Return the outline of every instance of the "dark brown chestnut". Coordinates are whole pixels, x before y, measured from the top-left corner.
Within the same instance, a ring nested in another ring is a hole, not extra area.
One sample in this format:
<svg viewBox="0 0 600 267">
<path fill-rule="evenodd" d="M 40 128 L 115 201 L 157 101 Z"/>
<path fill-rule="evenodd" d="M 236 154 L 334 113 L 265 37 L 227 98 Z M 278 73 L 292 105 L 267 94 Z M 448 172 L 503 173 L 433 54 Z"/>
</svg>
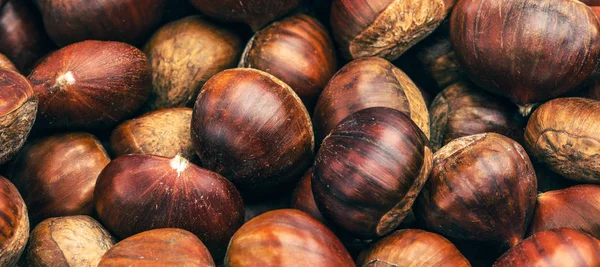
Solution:
<svg viewBox="0 0 600 267">
<path fill-rule="evenodd" d="M 600 24 L 596 16 L 589 7 L 577 0 L 554 1 L 550 0 L 533 1 L 521 0 L 496 1 L 486 0 L 466 0 L 458 2 L 451 15 L 451 40 L 460 63 L 475 83 L 485 89 L 508 98 L 520 106 L 522 115 L 528 115 L 535 103 L 544 101 L 573 90 L 594 75 L 600 60 Z"/>
<path fill-rule="evenodd" d="M 360 110 L 372 107 L 386 107 L 396 109 L 409 115 L 409 116 L 429 138 L 429 115 L 424 99 L 418 88 L 406 74 L 386 60 L 379 58 L 363 58 L 350 62 L 335 74 L 319 98 L 314 114 L 314 124 L 317 140 L 323 140 L 339 122 L 351 114 Z"/>
<path fill-rule="evenodd" d="M 0 216 L 0 266 L 14 266 L 17 262 L 23 252 L 29 236 L 30 225 L 29 223 L 26 205 L 15 186 L 5 178 L 0 175 L 0 214 L 3 216 Z"/>
<path fill-rule="evenodd" d="M 309 167 L 313 158 L 314 136 L 309 115 L 301 100 L 288 85 L 270 74 L 254 69 L 234 69 L 224 71 L 212 77 L 204 86 L 195 104 L 192 120 L 192 141 L 203 166 L 221 174 L 233 182 L 242 194 L 257 197 L 264 197 L 276 190 L 282 190 L 287 187 L 291 189 Z"/>
<path fill-rule="evenodd" d="M 532 266 L 547 267 L 558 266 L 565 267 L 600 266 L 600 241 L 589 235 L 569 228 L 563 228 L 559 229 L 553 229 L 535 234 L 507 252 L 494 263 L 493 267 Z"/>
<path fill-rule="evenodd" d="M 135 44 L 139 43 L 144 38 L 158 25 L 161 20 L 164 7 L 167 0 L 108 0 L 98 1 L 76 0 L 34 0 L 42 13 L 45 28 L 53 41 L 60 46 L 64 46 L 81 41 L 88 40 L 120 41 Z"/>
<path fill-rule="evenodd" d="M 430 230 L 454 238 L 464 240 L 493 241 L 500 245 L 513 247 L 522 240 L 535 208 L 537 181 L 531 162 L 525 151 L 516 141 L 495 133 L 484 133 L 455 139 L 436 152 L 433 157 L 433 170 L 415 205 L 415 212 Z"/>
<path fill-rule="evenodd" d="M 193 104 L 201 88 L 208 79 L 217 73 L 225 69 L 235 67 L 242 49 L 241 41 L 233 32 L 209 22 L 197 16 L 191 16 L 170 23 L 160 28 L 145 45 L 144 50 L 152 66 L 153 88 L 148 104 L 148 109 L 153 110 L 164 108 L 189 106 Z"/>
<path fill-rule="evenodd" d="M 190 127 L 192 115 L 192 108 L 171 108 L 169 109 L 163 109 L 148 113 L 140 117 L 126 121 L 119 125 L 112 133 L 110 138 L 111 150 L 116 157 L 128 154 L 147 154 L 168 157 L 174 157 L 178 154 L 189 160 L 195 158 L 195 153 L 192 144 L 190 133 Z"/>
<path fill-rule="evenodd" d="M 35 121 L 38 107 L 38 103 L 31 85 L 27 79 L 15 71 L 0 68 L 0 164 L 4 163 L 14 156 L 21 148 L 26 140 Z"/>
<path fill-rule="evenodd" d="M 462 79 L 464 75 L 463 71 L 458 62 L 449 37 L 449 23 L 444 22 L 433 34 L 418 44 L 416 48 L 416 58 L 418 63 L 421 64 L 428 78 L 435 82 L 437 86 L 437 91 L 441 90 Z"/>
<path fill-rule="evenodd" d="M 244 208 L 241 197 L 233 184 L 219 174 L 197 167 L 181 157 L 167 158 L 149 155 L 126 155 L 113 160 L 99 175 L 94 194 L 98 216 L 105 226 L 118 237 L 123 238 L 151 229 L 171 227 L 185 229 L 197 235 L 209 249 L 215 258 L 222 257 L 228 242 L 236 230 L 242 225 L 244 218 Z"/>
<path fill-rule="evenodd" d="M 0 53 L 0 69 L 3 69 L 12 71 L 19 72 L 14 64 L 4 55 Z"/>
<path fill-rule="evenodd" d="M 139 49 L 124 43 L 96 41 L 85 41 L 62 48 L 47 57 L 34 69 L 29 78 L 40 103 L 38 121 L 39 126 L 43 128 L 97 129 L 112 126 L 124 119 L 135 111 L 147 100 L 151 86 L 151 73 L 147 58 Z"/>
<path fill-rule="evenodd" d="M 86 133 L 68 133 L 43 138 L 28 142 L 10 164 L 8 169 L 9 177 L 16 185 L 28 205 L 30 218 L 33 226 L 46 218 L 73 215 L 91 215 L 93 211 L 93 193 L 98 176 L 105 166 L 110 162 L 110 158 L 100 143 L 93 135 Z"/>
<path fill-rule="evenodd" d="M 337 70 L 337 66 L 333 43 L 326 30 L 315 18 L 302 14 L 298 14 L 272 24 L 255 34 L 246 47 L 239 66 L 262 70 L 276 76 L 291 87 L 303 101 L 309 111 L 312 112 L 317 99 L 329 80 Z"/>
<path fill-rule="evenodd" d="M 313 193 L 312 188 L 312 180 L 314 169 L 312 168 L 306 172 L 297 185 L 293 193 L 291 200 L 291 207 L 302 211 L 308 214 L 312 217 L 324 224 L 328 224 L 327 223 L 321 212 L 319 210 L 315 202 Z"/>
<path fill-rule="evenodd" d="M 226 267 L 251 266 L 273 267 L 280 266 L 311 266 L 334 267 L 355 266 L 348 252 L 337 238 L 327 227 L 303 212 L 293 209 L 283 209 L 265 213 L 251 220 L 242 226 L 235 234 L 230 242 L 224 264 Z"/>
<path fill-rule="evenodd" d="M 118 243 L 105 253 L 97 267 L 117 267 L 140 266 L 166 267 L 171 266 L 193 266 L 214 267 L 216 266 L 208 250 L 199 238 L 190 232 L 185 230 L 173 228 L 161 228 L 147 231 L 134 235 L 123 240 Z"/>
<path fill-rule="evenodd" d="M 35 227 L 31 234 L 31 238 L 28 246 L 27 259 L 27 263 L 32 267 L 59 266 L 69 266 L 96 267 L 101 258 L 109 248 L 110 248 L 117 242 L 110 234 L 100 223 L 88 216 L 70 216 L 66 217 L 51 218 L 43 221 Z"/>
<path fill-rule="evenodd" d="M 567 178 L 582 182 L 600 183 L 600 111 L 600 101 L 582 98 L 560 98 L 548 102 L 538 108 L 532 115 L 528 122 L 525 133 L 526 144 L 533 157 L 546 164 L 549 168 Z"/>
<path fill-rule="evenodd" d="M 312 182 L 313 194 L 318 207 L 327 221 L 356 237 L 365 239 L 383 236 L 395 229 L 407 215 L 414 201 L 424 184 L 431 170 L 432 157 L 427 138 L 411 119 L 403 113 L 394 109 L 382 107 L 375 107 L 359 111 L 342 120 L 325 139 L 316 157 Z"/>
<path fill-rule="evenodd" d="M 349 59 L 375 56 L 384 58 L 391 61 L 397 58 L 408 49 L 434 31 L 454 6 L 456 0 L 434 0 L 414 1 L 392 0 L 357 0 L 353 1 L 343 0 L 334 0 L 331 13 L 331 24 L 334 36 L 344 56 Z"/>
</svg>

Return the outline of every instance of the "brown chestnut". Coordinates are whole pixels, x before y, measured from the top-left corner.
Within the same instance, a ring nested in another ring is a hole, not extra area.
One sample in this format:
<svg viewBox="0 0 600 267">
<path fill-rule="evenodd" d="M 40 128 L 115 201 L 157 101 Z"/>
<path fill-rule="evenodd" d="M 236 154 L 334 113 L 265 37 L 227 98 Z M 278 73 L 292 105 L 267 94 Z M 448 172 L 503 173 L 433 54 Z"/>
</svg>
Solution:
<svg viewBox="0 0 600 267">
<path fill-rule="evenodd" d="M 537 189 L 537 181 L 533 167 L 524 149 L 516 141 L 495 133 L 484 133 L 455 139 L 436 152 L 433 157 L 433 170 L 415 205 L 415 212 L 429 229 L 453 238 L 464 240 L 493 241 L 499 244 L 512 247 L 521 241 L 534 211 Z"/>
<path fill-rule="evenodd" d="M 38 107 L 38 102 L 34 95 L 32 87 L 28 80 L 17 72 L 0 68 L 0 164 L 4 163 L 14 156 L 21 148 L 26 140 L 35 121 Z"/>
<path fill-rule="evenodd" d="M 357 266 L 439 266 L 471 267 L 470 263 L 450 241 L 439 235 L 421 230 L 412 229 L 396 231 L 384 238 L 371 245 L 370 248 L 362 252 L 357 261 Z"/>
<path fill-rule="evenodd" d="M 302 211 L 308 214 L 312 217 L 324 224 L 328 224 L 327 223 L 321 212 L 319 210 L 315 202 L 313 193 L 312 188 L 312 180 L 314 169 L 312 168 L 306 172 L 297 185 L 293 193 L 291 200 L 291 207 Z"/>
<path fill-rule="evenodd" d="M 0 53 L 0 69 L 3 69 L 12 71 L 19 72 L 13 63 L 4 55 Z"/>
<path fill-rule="evenodd" d="M 314 115 L 314 124 L 317 140 L 323 140 L 339 122 L 351 114 L 363 109 L 373 107 L 386 107 L 396 109 L 409 115 L 409 116 L 429 138 L 429 114 L 423 96 L 417 87 L 406 74 L 386 60 L 379 58 L 364 58 L 352 61 L 338 71 L 330 81 L 318 100 Z"/>
<path fill-rule="evenodd" d="M 538 108 L 532 115 L 527 124 L 525 135 L 526 144 L 533 157 L 546 164 L 549 168 L 567 178 L 582 182 L 600 183 L 600 101 L 582 98 L 560 98 L 548 102 Z"/>
<path fill-rule="evenodd" d="M 255 197 L 262 197 L 272 194 L 272 190 L 281 190 L 287 187 L 292 187 L 309 167 L 313 158 L 314 136 L 309 115 L 301 100 L 288 85 L 270 74 L 254 69 L 233 69 L 224 71 L 212 77 L 204 86 L 195 104 L 191 127 L 193 145 L 204 167 L 219 173 L 232 181 L 243 194 Z"/>
<path fill-rule="evenodd" d="M 199 266 L 212 267 L 216 266 L 209 252 L 200 239 L 190 232 L 185 230 L 173 228 L 161 228 L 147 231 L 134 235 L 123 240 L 118 243 L 105 253 L 97 267 L 115 267 L 144 266 L 163 267 L 174 266 L 186 267 Z"/>
<path fill-rule="evenodd" d="M 124 119 L 135 111 L 147 100 L 151 86 L 151 73 L 147 58 L 140 50 L 130 45 L 117 42 L 85 41 L 62 48 L 47 57 L 34 69 L 29 78 L 40 103 L 38 121 L 40 127 L 47 128 L 94 129 L 112 126 Z"/>
<path fill-rule="evenodd" d="M 137 44 L 157 26 L 161 20 L 164 7 L 167 0 L 108 0 L 98 1 L 76 0 L 34 0 L 42 13 L 45 28 L 53 41 L 59 46 L 63 46 L 86 40 L 120 41 Z"/>
<path fill-rule="evenodd" d="M 437 86 L 438 90 L 442 90 L 452 84 L 461 80 L 464 74 L 462 69 L 457 61 L 456 56 L 449 38 L 449 23 L 444 22 L 433 34 L 418 44 L 416 55 L 417 62 L 421 64 L 428 78 L 433 80 Z"/>
<path fill-rule="evenodd" d="M 546 267 L 557 266 L 565 267 L 600 266 L 600 241 L 589 235 L 569 228 L 562 228 L 545 231 L 535 234 L 507 252 L 503 255 L 494 263 L 493 267 L 532 266 Z"/>
<path fill-rule="evenodd" d="M 456 0 L 434 0 L 414 1 L 392 0 L 357 0 L 353 1 L 341 0 L 334 0 L 331 13 L 331 24 L 334 36 L 344 56 L 349 59 L 376 56 L 391 60 L 398 58 L 403 53 L 432 32 L 445 18 L 455 4 Z"/>
<path fill-rule="evenodd" d="M 9 178 L 13 181 L 27 203 L 32 226 L 47 218 L 59 216 L 78 215 L 91 215 L 93 211 L 93 193 L 98 176 L 105 166 L 110 162 L 110 158 L 100 143 L 93 135 L 86 133 L 68 133 L 41 138 L 27 143 L 15 158 L 9 165 Z"/>
<path fill-rule="evenodd" d="M 382 107 L 375 107 L 362 110 L 352 114 L 337 125 L 324 141 L 316 157 L 312 182 L 313 194 L 318 207 L 327 221 L 357 237 L 365 239 L 383 236 L 395 229 L 406 216 L 430 173 L 432 157 L 427 138 L 408 116 L 398 110 Z"/>
<path fill-rule="evenodd" d="M 327 227 L 303 212 L 293 209 L 282 209 L 268 212 L 257 217 L 244 224 L 235 234 L 230 242 L 224 264 L 226 267 L 249 266 L 275 267 L 280 266 L 311 266 L 334 267 L 355 266 L 348 252 L 337 238 Z"/>
<path fill-rule="evenodd" d="M 32 267 L 55 266 L 65 266 L 96 267 L 104 253 L 116 243 L 115 239 L 111 235 L 100 223 L 88 216 L 69 216 L 47 219 L 37 225 L 31 233 L 31 238 L 28 246 L 27 259 L 27 263 Z"/>
<path fill-rule="evenodd" d="M 600 60 L 600 24 L 596 16 L 589 7 L 576 0 L 555 1 L 551 0 L 530 1 L 524 0 L 493 1 L 487 0 L 466 0 L 458 2 L 452 13 L 450 35 L 458 60 L 474 82 L 485 89 L 508 98 L 520 106 L 522 115 L 528 115 L 535 103 L 544 101 L 573 90 L 594 75 Z"/>
<path fill-rule="evenodd" d="M 121 156 L 127 154 L 148 154 L 166 157 L 174 157 L 178 154 L 189 160 L 193 159 L 195 155 L 191 140 L 190 131 L 192 112 L 192 108 L 171 108 L 169 109 L 163 109 L 148 113 L 140 117 L 126 121 L 119 125 L 112 133 L 110 139 L 111 149 L 115 156 Z"/>
<path fill-rule="evenodd" d="M 298 14 L 272 24 L 255 34 L 246 47 L 239 66 L 258 69 L 269 73 L 279 78 L 293 89 L 303 101 L 309 111 L 313 111 L 316 100 L 329 80 L 333 76 L 337 69 L 336 57 L 332 41 L 326 30 L 315 18 L 302 14 Z"/>
<path fill-rule="evenodd" d="M 120 238 L 125 238 L 138 233 L 152 229 L 170 227 L 185 229 L 197 235 L 209 249 L 215 258 L 222 257 L 229 240 L 236 230 L 242 225 L 244 218 L 244 208 L 241 197 L 233 184 L 219 174 L 197 167 L 180 156 L 169 158 L 147 155 L 126 155 L 113 160 L 99 175 L 94 194 L 97 214 L 101 221 L 108 229 Z"/>
<path fill-rule="evenodd" d="M 147 104 L 149 110 L 154 110 L 164 108 L 189 106 L 193 104 L 201 88 L 208 79 L 220 71 L 235 66 L 241 53 L 241 40 L 232 32 L 207 21 L 197 16 L 191 16 L 170 23 L 160 28 L 145 45 L 144 50 L 152 66 L 153 89 Z"/>
<path fill-rule="evenodd" d="M 15 186 L 5 178 L 0 175 L 0 214 L 3 216 L 0 216 L 0 266 L 14 266 L 17 262 L 23 252 L 29 236 L 30 227 L 28 218 L 26 205 Z"/>
</svg>

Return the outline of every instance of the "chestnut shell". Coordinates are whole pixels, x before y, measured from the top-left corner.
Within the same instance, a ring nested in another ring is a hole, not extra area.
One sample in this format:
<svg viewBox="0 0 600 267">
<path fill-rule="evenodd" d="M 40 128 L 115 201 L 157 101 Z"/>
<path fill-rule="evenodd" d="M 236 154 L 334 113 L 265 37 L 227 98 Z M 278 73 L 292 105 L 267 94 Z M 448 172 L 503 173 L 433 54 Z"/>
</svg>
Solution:
<svg viewBox="0 0 600 267">
<path fill-rule="evenodd" d="M 0 262 L 0 266 L 14 266 L 17 262 L 23 251 L 28 240 L 30 227 L 27 212 L 27 208 L 16 187 L 4 177 L 0 176 Z"/>
<path fill-rule="evenodd" d="M 319 210 L 315 201 L 312 189 L 312 180 L 314 172 L 314 168 L 311 168 L 306 172 L 297 185 L 292 195 L 291 200 L 291 208 L 297 209 L 303 211 L 322 223 L 327 225 L 327 223 L 321 212 Z"/>
<path fill-rule="evenodd" d="M 0 53 L 0 69 L 4 69 L 12 71 L 19 72 L 14 64 L 4 55 Z"/>
</svg>

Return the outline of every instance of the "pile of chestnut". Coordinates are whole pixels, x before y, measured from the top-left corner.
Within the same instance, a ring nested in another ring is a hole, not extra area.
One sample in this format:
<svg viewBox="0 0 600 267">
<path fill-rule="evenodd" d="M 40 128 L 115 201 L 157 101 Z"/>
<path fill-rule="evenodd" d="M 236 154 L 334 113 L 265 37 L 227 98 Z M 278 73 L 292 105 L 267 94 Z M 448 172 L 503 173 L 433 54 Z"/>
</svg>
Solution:
<svg viewBox="0 0 600 267">
<path fill-rule="evenodd" d="M 227 266 L 338 266 L 600 266 L 600 1 L 588 0 L 107 0 L 0 0 L 0 266 Z"/>
</svg>

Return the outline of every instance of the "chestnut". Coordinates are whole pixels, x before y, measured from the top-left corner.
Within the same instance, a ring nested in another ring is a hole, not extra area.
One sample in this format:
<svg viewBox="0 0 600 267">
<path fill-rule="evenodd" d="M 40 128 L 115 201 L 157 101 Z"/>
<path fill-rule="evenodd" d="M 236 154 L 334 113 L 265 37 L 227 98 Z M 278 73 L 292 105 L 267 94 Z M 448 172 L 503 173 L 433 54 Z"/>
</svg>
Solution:
<svg viewBox="0 0 600 267">
<path fill-rule="evenodd" d="M 35 121 L 38 107 L 38 103 L 31 85 L 27 79 L 15 71 L 0 68 L 0 164 L 5 163 L 16 154 L 23 145 L 26 140 Z"/>
<path fill-rule="evenodd" d="M 98 176 L 105 166 L 110 162 L 110 158 L 100 143 L 93 135 L 86 133 L 67 133 L 41 138 L 27 143 L 10 164 L 8 170 L 9 177 L 20 191 L 28 206 L 30 219 L 33 226 L 47 218 L 52 217 L 74 215 L 91 215 L 93 211 L 93 193 Z"/>
<path fill-rule="evenodd" d="M 27 208 L 16 187 L 4 177 L 0 176 L 0 215 L 0 240 L 0 266 L 14 266 L 17 262 L 23 252 L 29 236 L 30 227 L 27 212 Z"/>
<path fill-rule="evenodd" d="M 529 114 L 535 104 L 568 92 L 576 88 L 594 75 L 600 60 L 600 23 L 591 9 L 577 0 L 556 1 L 552 0 L 529 1 L 523 0 L 491 1 L 481 0 L 458 1 L 452 13 L 450 35 L 457 58 L 466 72 L 475 83 L 484 89 L 508 98 L 520 106 L 520 111 L 524 116 Z"/>
<path fill-rule="evenodd" d="M 546 267 L 554 266 L 569 267 L 592 266 L 600 266 L 600 240 L 586 234 L 573 229 L 564 228 L 549 230 L 535 234 L 522 242 L 504 254 L 494 263 L 493 267 L 526 266 L 535 266 Z"/>
<path fill-rule="evenodd" d="M 406 216 L 430 173 L 432 157 L 427 138 L 408 116 L 398 110 L 382 107 L 375 107 L 356 112 L 341 121 L 325 139 L 316 157 L 312 182 L 312 188 L 316 204 L 326 220 L 355 237 L 365 239 L 383 236 L 395 229 Z"/>
<path fill-rule="evenodd" d="M 230 242 L 225 259 L 224 266 L 228 267 L 245 266 L 261 266 L 265 267 L 286 266 L 333 266 L 337 267 L 350 266 L 355 266 L 352 259 L 342 244 L 330 230 L 319 222 L 303 212 L 293 209 L 282 209 L 265 213 L 251 220 L 245 224 L 235 233 Z"/>
<path fill-rule="evenodd" d="M 455 139 L 436 152 L 433 157 L 433 170 L 415 205 L 415 212 L 428 229 L 452 238 L 463 240 L 492 241 L 503 247 L 508 246 L 513 247 L 522 240 L 535 208 L 537 181 L 531 162 L 525 151 L 516 141 L 496 133 L 484 133 Z"/>
<path fill-rule="evenodd" d="M 365 58 L 352 61 L 338 71 L 328 84 L 319 98 L 313 117 L 317 140 L 323 140 L 339 122 L 353 113 L 366 108 L 375 107 L 388 107 L 404 112 L 415 122 L 427 137 L 429 137 L 429 115 L 424 99 L 418 88 L 406 74 L 386 60 L 379 58 Z"/>
<path fill-rule="evenodd" d="M 99 263 L 97 267 L 117 267 L 140 266 L 201 266 L 212 267 L 216 266 L 208 250 L 199 238 L 190 232 L 185 230 L 173 228 L 161 228 L 147 231 L 134 235 L 123 240 L 118 243 L 105 253 Z"/>
<path fill-rule="evenodd" d="M 600 101 L 574 97 L 572 98 L 561 98 L 550 101 L 539 107 L 532 115 L 527 124 L 525 135 L 526 144 L 533 157 L 546 164 L 549 168 L 565 177 L 573 180 L 583 182 L 600 183 L 600 112 Z"/>
<path fill-rule="evenodd" d="M 414 1 L 392 0 L 360 0 L 356 1 L 334 0 L 331 13 L 331 25 L 334 36 L 344 56 L 349 59 L 375 56 L 384 58 L 391 61 L 396 59 L 415 44 L 423 39 L 436 29 L 445 18 L 455 4 L 456 0 L 432 0 Z"/>
<path fill-rule="evenodd" d="M 118 157 L 127 154 L 148 154 L 166 157 L 174 157 L 178 154 L 187 159 L 191 160 L 196 156 L 191 142 L 190 129 L 192 114 L 192 108 L 170 108 L 168 109 L 163 109 L 148 113 L 140 117 L 130 120 L 124 122 L 114 129 L 110 138 L 111 151 Z"/>
<path fill-rule="evenodd" d="M 0 53 L 0 69 L 3 69 L 12 71 L 19 72 L 14 64 L 4 55 Z"/>
<path fill-rule="evenodd" d="M 27 262 L 31 267 L 54 266 L 83 266 L 96 267 L 104 253 L 116 243 L 115 239 L 111 235 L 100 223 L 88 216 L 70 216 L 66 217 L 51 218 L 43 221 L 32 231 L 27 253 Z"/>
<path fill-rule="evenodd" d="M 304 175 L 301 179 L 294 190 L 293 194 L 291 198 L 291 207 L 302 211 L 310 215 L 310 216 L 324 224 L 328 224 L 327 223 L 321 212 L 319 210 L 315 202 L 313 193 L 312 188 L 312 178 L 314 173 L 314 169 L 310 168 Z"/>
<path fill-rule="evenodd" d="M 470 263 L 450 241 L 437 234 L 415 229 L 408 229 L 396 231 L 375 243 L 368 249 L 362 252 L 357 261 L 357 266 L 378 266 L 379 264 L 387 266 L 456 266 L 471 267 Z"/>
<path fill-rule="evenodd" d="M 208 16 L 227 22 L 241 22 L 247 24 L 256 32 L 270 22 L 288 13 L 299 6 L 303 0 L 246 0 L 242 1 L 234 0 L 222 0 L 218 1 L 208 0 L 190 0 L 192 4 L 202 13 Z"/>
<path fill-rule="evenodd" d="M 211 77 L 222 70 L 235 66 L 241 53 L 241 40 L 233 32 L 209 22 L 197 16 L 191 16 L 170 23 L 160 28 L 145 45 L 144 50 L 152 66 L 152 78 L 153 88 L 146 108 L 151 110 L 192 105 L 205 82 Z"/>
<path fill-rule="evenodd" d="M 316 100 L 330 79 L 337 70 L 337 66 L 333 43 L 326 30 L 315 18 L 302 14 L 297 14 L 276 22 L 257 32 L 247 45 L 239 65 L 241 67 L 253 68 L 265 71 L 279 78 L 293 89 L 303 101 L 309 112 L 313 111 Z"/>
<path fill-rule="evenodd" d="M 244 207 L 239 193 L 231 182 L 218 174 L 196 166 L 180 156 L 169 158 L 141 154 L 139 155 L 125 155 L 113 160 L 99 175 L 94 194 L 96 211 L 102 223 L 120 239 L 145 231 L 158 228 L 181 228 L 197 235 L 209 249 L 215 258 L 221 257 L 232 235 L 242 225 L 244 218 Z"/>
<path fill-rule="evenodd" d="M 41 11 L 45 28 L 52 40 L 60 47 L 86 40 L 118 41 L 136 44 L 144 38 L 160 23 L 164 7 L 167 0 L 106 0 L 100 1 L 74 0 L 34 0 Z"/>
<path fill-rule="evenodd" d="M 276 190 L 280 191 L 293 186 L 312 163 L 314 146 L 314 136 L 309 115 L 301 100 L 288 85 L 272 75 L 258 70 L 240 68 L 221 72 L 210 79 L 204 86 L 195 103 L 191 127 L 193 144 L 203 166 L 224 176 L 233 182 L 243 195 L 256 198 L 263 198 Z"/>
<path fill-rule="evenodd" d="M 462 137 L 481 133 L 492 132 L 498 133 L 509 137 L 514 140 L 521 141 L 523 137 L 523 132 L 522 128 L 519 124 L 519 117 L 518 108 L 509 101 L 491 94 L 481 89 L 466 81 L 460 81 L 449 86 L 437 95 L 432 104 L 430 109 L 431 119 L 431 141 L 433 149 L 436 151 L 449 142 L 455 139 Z"/>
<path fill-rule="evenodd" d="M 449 23 L 445 22 L 430 36 L 417 45 L 416 57 L 417 63 L 421 64 L 428 78 L 433 80 L 438 89 L 441 90 L 462 79 L 464 75 L 463 71 L 458 62 L 449 37 Z"/>
<path fill-rule="evenodd" d="M 140 50 L 127 44 L 116 42 L 90 41 L 83 41 L 63 48 L 49 55 L 34 69 L 29 78 L 40 103 L 38 121 L 39 126 L 43 128 L 95 129 L 113 126 L 134 112 L 147 100 L 151 86 L 151 73 L 147 58 Z"/>
</svg>

